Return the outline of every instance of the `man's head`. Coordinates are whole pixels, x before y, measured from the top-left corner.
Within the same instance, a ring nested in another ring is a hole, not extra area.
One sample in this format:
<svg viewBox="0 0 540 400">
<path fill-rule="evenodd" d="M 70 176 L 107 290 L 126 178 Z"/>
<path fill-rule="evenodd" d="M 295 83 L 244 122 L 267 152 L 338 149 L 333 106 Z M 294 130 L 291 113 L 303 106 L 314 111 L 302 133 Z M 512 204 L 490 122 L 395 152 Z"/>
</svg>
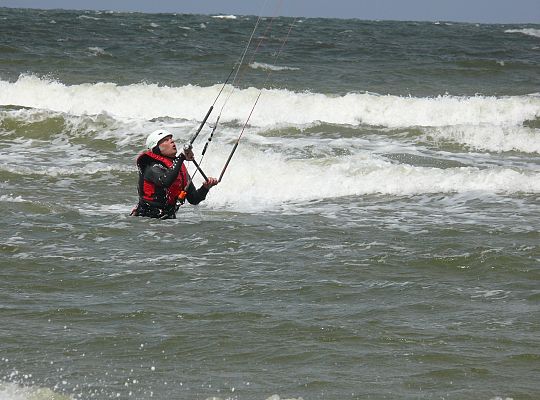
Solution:
<svg viewBox="0 0 540 400">
<path fill-rule="evenodd" d="M 175 157 L 177 150 L 176 145 L 174 141 L 172 133 L 162 129 L 153 132 L 147 137 L 146 144 L 147 148 L 151 150 L 155 153 L 163 155 L 167 157 Z"/>
</svg>

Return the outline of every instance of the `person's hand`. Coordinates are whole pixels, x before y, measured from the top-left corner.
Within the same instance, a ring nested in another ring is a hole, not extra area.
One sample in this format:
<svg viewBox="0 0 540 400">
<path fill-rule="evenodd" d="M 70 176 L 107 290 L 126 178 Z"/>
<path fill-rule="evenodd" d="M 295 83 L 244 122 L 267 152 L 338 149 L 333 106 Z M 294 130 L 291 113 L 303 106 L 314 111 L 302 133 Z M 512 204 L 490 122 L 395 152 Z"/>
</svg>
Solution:
<svg viewBox="0 0 540 400">
<path fill-rule="evenodd" d="M 191 147 L 184 147 L 182 155 L 183 153 L 185 160 L 189 161 L 193 161 L 194 159 L 194 154 Z"/>
<path fill-rule="evenodd" d="M 208 189 L 209 189 L 214 186 L 218 184 L 218 180 L 214 178 L 209 177 L 208 180 L 203 183 L 203 186 Z"/>
</svg>

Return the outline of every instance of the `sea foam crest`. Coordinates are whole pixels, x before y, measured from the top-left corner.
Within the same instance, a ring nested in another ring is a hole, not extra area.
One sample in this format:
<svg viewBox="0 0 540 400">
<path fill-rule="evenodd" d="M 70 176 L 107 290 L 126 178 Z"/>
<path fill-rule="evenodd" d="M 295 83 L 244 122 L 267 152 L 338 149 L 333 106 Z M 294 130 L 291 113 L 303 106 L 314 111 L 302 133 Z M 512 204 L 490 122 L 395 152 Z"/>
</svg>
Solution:
<svg viewBox="0 0 540 400">
<path fill-rule="evenodd" d="M 339 96 L 306 92 L 300 93 L 282 89 L 264 89 L 258 105 L 250 120 L 251 125 L 265 127 L 280 124 L 302 125 L 320 122 L 353 125 L 363 124 L 396 128 L 416 126 L 421 127 L 439 127 L 461 125 L 520 125 L 527 120 L 533 120 L 540 117 L 540 96 L 536 95 L 504 97 L 492 97 L 484 96 L 464 97 L 442 96 L 430 98 L 405 97 L 367 93 L 351 93 Z M 23 74 L 16 82 L 0 81 L 0 105 L 15 105 L 55 111 L 76 115 L 95 115 L 104 113 L 119 119 L 150 119 L 162 117 L 170 117 L 189 120 L 200 120 L 221 88 L 221 85 L 202 87 L 191 85 L 171 87 L 142 83 L 123 86 L 111 83 L 68 85 L 51 80 Z M 259 88 L 235 89 L 223 112 L 221 121 L 245 121 L 259 93 Z M 233 89 L 228 86 L 216 106 L 218 110 Z"/>
<path fill-rule="evenodd" d="M 525 153 L 540 153 L 540 136 L 538 130 L 526 127 L 510 126 L 476 125 L 459 125 L 427 129 L 427 135 L 432 137 L 435 141 L 449 141 L 462 144 L 473 149 L 486 150 L 496 152 L 518 151 Z"/>
<path fill-rule="evenodd" d="M 299 70 L 299 68 L 293 67 L 282 66 L 278 66 L 270 64 L 264 63 L 254 62 L 250 64 L 249 63 L 249 67 L 253 69 L 260 69 L 268 71 L 268 70 L 273 71 L 295 70 Z"/>
<path fill-rule="evenodd" d="M 215 15 L 211 17 L 215 19 L 224 19 L 233 20 L 237 19 L 237 16 L 235 15 Z"/>
<path fill-rule="evenodd" d="M 505 33 L 518 33 L 530 36 L 532 36 L 540 38 L 540 29 L 528 28 L 525 28 L 521 29 L 511 29 L 505 30 Z"/>
<path fill-rule="evenodd" d="M 111 56 L 112 54 L 104 50 L 103 48 L 95 46 L 96 47 L 88 47 L 89 54 L 93 56 Z"/>
</svg>

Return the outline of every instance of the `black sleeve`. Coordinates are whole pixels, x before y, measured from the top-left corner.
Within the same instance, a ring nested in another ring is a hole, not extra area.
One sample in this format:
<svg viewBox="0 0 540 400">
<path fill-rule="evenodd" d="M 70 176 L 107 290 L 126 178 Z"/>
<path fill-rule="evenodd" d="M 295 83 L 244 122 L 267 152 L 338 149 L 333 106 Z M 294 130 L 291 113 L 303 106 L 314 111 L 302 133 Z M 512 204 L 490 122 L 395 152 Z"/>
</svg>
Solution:
<svg viewBox="0 0 540 400">
<path fill-rule="evenodd" d="M 198 189 L 197 190 L 191 181 L 190 183 L 187 190 L 187 195 L 186 197 L 189 203 L 195 205 L 200 203 L 201 201 L 205 200 L 206 196 L 209 191 L 209 189 L 208 189 L 203 186 L 202 186 Z"/>
<path fill-rule="evenodd" d="M 169 187 L 176 179 L 185 158 L 181 155 L 173 160 L 173 164 L 170 168 L 166 168 L 166 167 L 159 163 L 155 163 L 148 165 L 145 169 L 144 174 L 144 178 L 151 182 L 158 184 L 165 187 Z"/>
</svg>

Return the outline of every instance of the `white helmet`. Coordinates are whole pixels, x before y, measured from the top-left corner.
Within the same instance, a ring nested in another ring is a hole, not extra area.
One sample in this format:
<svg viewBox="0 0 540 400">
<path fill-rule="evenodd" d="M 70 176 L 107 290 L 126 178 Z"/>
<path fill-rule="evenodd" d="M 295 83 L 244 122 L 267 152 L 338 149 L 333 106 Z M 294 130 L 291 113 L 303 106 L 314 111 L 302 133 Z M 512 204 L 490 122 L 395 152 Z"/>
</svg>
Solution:
<svg viewBox="0 0 540 400">
<path fill-rule="evenodd" d="M 172 133 L 168 131 L 163 129 L 160 129 L 153 132 L 147 137 L 146 142 L 146 146 L 148 149 L 152 149 L 164 138 L 168 136 L 173 136 L 173 134 Z"/>
</svg>

